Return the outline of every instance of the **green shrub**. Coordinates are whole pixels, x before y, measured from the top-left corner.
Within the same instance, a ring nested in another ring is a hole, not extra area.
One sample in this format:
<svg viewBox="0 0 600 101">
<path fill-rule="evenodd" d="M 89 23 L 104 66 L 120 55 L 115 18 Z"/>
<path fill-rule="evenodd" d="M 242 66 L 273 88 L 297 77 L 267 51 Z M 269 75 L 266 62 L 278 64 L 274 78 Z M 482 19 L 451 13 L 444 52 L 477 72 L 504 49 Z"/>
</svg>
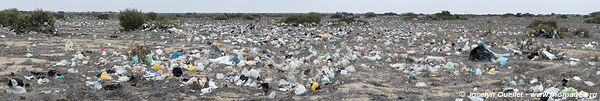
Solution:
<svg viewBox="0 0 600 101">
<path fill-rule="evenodd" d="M 348 24 L 356 22 L 358 20 L 354 19 L 357 17 L 346 17 L 338 19 L 338 22 L 343 22 Z"/>
<path fill-rule="evenodd" d="M 216 15 L 211 18 L 214 20 L 225 20 L 230 19 L 224 14 L 219 14 L 221 15 Z"/>
<path fill-rule="evenodd" d="M 64 12 L 54 12 L 56 13 L 52 13 L 54 17 L 54 18 L 58 20 L 59 19 L 64 20 L 65 19 L 65 15 Z"/>
<path fill-rule="evenodd" d="M 30 13 L 29 20 L 31 24 L 31 27 L 33 27 L 33 31 L 36 31 L 46 33 L 54 32 L 55 26 L 54 28 L 55 20 L 55 19 L 52 14 L 48 11 L 43 11 L 42 9 L 38 9 Z"/>
<path fill-rule="evenodd" d="M 522 17 L 523 16 L 522 13 L 517 13 L 516 12 L 515 17 Z"/>
<path fill-rule="evenodd" d="M 434 15 L 430 18 L 434 18 L 431 20 L 464 20 L 467 18 L 463 18 L 457 15 L 453 15 L 448 11 L 441 11 L 443 12 L 432 14 Z"/>
<path fill-rule="evenodd" d="M 370 18 L 378 16 L 373 12 L 368 12 L 365 14 L 365 18 Z"/>
<path fill-rule="evenodd" d="M 565 19 L 569 18 L 568 17 L 568 15 L 560 14 L 562 15 L 558 15 L 558 18 Z"/>
<path fill-rule="evenodd" d="M 386 16 L 397 16 L 399 14 L 392 12 L 387 12 L 382 15 Z"/>
<path fill-rule="evenodd" d="M 533 22 L 528 25 L 528 28 L 538 29 L 551 30 L 555 28 L 557 28 L 557 22 L 555 21 L 548 21 L 538 20 L 534 20 Z"/>
<path fill-rule="evenodd" d="M 406 13 L 399 15 L 405 20 L 411 20 L 417 18 L 418 18 L 419 15 L 415 14 L 416 13 L 408 12 L 410 13 Z"/>
<path fill-rule="evenodd" d="M 354 17 L 348 17 L 340 18 L 335 22 L 340 23 L 353 24 L 357 23 L 355 24 L 368 24 L 368 22 L 363 20 L 358 20 L 356 19 L 360 17 L 356 16 L 352 16 Z"/>
<path fill-rule="evenodd" d="M 568 32 L 569 32 L 568 28 L 564 27 L 562 27 L 558 29 L 557 33 L 556 37 L 557 35 L 557 38 L 561 39 L 566 37 Z"/>
<path fill-rule="evenodd" d="M 110 19 L 110 15 L 108 14 L 97 14 L 96 17 L 101 20 L 106 20 Z"/>
<path fill-rule="evenodd" d="M 35 9 L 37 10 L 26 13 L 24 16 L 18 16 L 16 21 L 12 23 L 11 27 L 12 31 L 16 32 L 17 33 L 24 33 L 32 31 L 44 33 L 52 33 L 56 32 L 55 29 L 55 19 L 53 16 L 53 14 L 47 11 L 44 11 L 40 9 Z"/>
<path fill-rule="evenodd" d="M 534 21 L 527 26 L 527 27 L 531 29 L 528 36 L 533 37 L 543 36 L 544 37 L 551 38 L 555 35 L 553 34 L 558 34 L 553 32 L 556 31 L 558 27 L 556 21 L 548 21 L 538 20 L 534 20 Z M 535 35 L 530 35 L 533 34 Z"/>
<path fill-rule="evenodd" d="M 527 36 L 530 37 L 538 37 L 539 35 L 537 31 L 535 30 L 531 30 L 527 32 Z"/>
<path fill-rule="evenodd" d="M 344 12 L 337 12 L 330 17 L 332 18 L 345 18 L 346 17 L 354 15 L 352 13 Z"/>
<path fill-rule="evenodd" d="M 580 37 L 587 38 L 591 37 L 591 33 L 586 29 L 582 28 L 577 28 L 573 33 L 574 36 L 579 36 Z"/>
<path fill-rule="evenodd" d="M 584 18 L 588 18 L 583 21 L 586 23 L 591 23 L 600 24 L 600 10 L 599 12 L 595 12 L 591 13 L 590 14 L 589 16 L 585 15 L 587 16 L 584 16 Z"/>
<path fill-rule="evenodd" d="M 255 20 L 256 19 L 255 16 L 246 14 L 247 15 L 242 16 L 241 19 L 244 20 Z"/>
<path fill-rule="evenodd" d="M 231 19 L 248 20 L 254 20 L 259 17 L 261 16 L 259 15 L 254 15 L 239 13 L 224 13 L 226 14 L 222 14 L 212 15 L 211 19 L 212 18 L 214 20 L 227 20 Z"/>
<path fill-rule="evenodd" d="M 590 13 L 590 16 L 595 17 L 600 17 L 600 11 L 596 12 Z"/>
<path fill-rule="evenodd" d="M 314 12 L 310 12 L 312 13 L 304 14 L 293 14 L 288 16 L 284 18 L 281 22 L 288 23 L 292 23 L 296 24 L 303 23 L 320 23 L 321 19 L 321 14 Z"/>
<path fill-rule="evenodd" d="M 144 30 L 145 29 L 153 29 L 166 30 L 170 28 L 179 28 L 179 26 L 178 26 L 176 21 L 171 20 L 171 18 L 165 16 L 161 16 L 159 17 L 155 20 L 149 22 L 148 26 L 145 26 Z"/>
<path fill-rule="evenodd" d="M 125 31 L 131 31 L 139 29 L 146 21 L 143 13 L 140 10 L 128 8 L 124 10 L 121 10 L 119 14 L 119 19 L 121 27 L 123 27 Z"/>
<path fill-rule="evenodd" d="M 22 15 L 21 13 L 18 9 L 14 8 L 9 8 L 11 9 L 5 9 L 1 11 L 0 12 L 0 24 L 4 26 L 13 26 L 19 19 L 19 17 L 20 19 Z"/>
<path fill-rule="evenodd" d="M 150 12 L 146 14 L 146 17 L 147 19 L 152 21 L 153 20 L 157 20 L 157 13 L 151 12 Z"/>
<path fill-rule="evenodd" d="M 137 56 L 139 60 L 141 60 L 142 63 L 149 64 L 151 63 L 151 60 L 147 60 L 146 58 L 147 58 L 146 56 L 151 53 L 151 50 L 152 48 L 146 45 L 142 45 L 138 44 L 137 45 L 131 46 L 129 48 L 129 57 L 132 57 Z"/>
</svg>

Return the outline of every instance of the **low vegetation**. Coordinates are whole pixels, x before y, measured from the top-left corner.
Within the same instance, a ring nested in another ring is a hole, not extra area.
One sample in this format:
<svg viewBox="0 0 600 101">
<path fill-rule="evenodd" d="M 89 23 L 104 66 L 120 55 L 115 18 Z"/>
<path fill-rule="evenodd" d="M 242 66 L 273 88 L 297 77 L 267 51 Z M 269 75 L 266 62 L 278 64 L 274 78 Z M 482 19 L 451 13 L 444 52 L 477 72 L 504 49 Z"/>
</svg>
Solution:
<svg viewBox="0 0 600 101">
<path fill-rule="evenodd" d="M 591 35 L 590 31 L 586 30 L 588 29 L 582 28 L 578 28 L 573 32 L 573 36 L 584 37 L 582 38 L 587 38 L 591 37 Z"/>
<path fill-rule="evenodd" d="M 467 19 L 458 15 L 454 15 L 452 14 L 448 11 L 441 11 L 443 12 L 436 13 L 429 17 L 427 17 L 431 20 L 465 20 Z"/>
<path fill-rule="evenodd" d="M 587 19 L 584 20 L 585 23 L 591 23 L 600 24 L 600 11 L 598 12 L 594 12 L 590 14 L 587 18 Z"/>
<path fill-rule="evenodd" d="M 568 37 L 569 33 L 570 33 L 569 28 L 565 27 L 560 27 L 558 26 L 556 21 L 555 21 L 554 21 L 534 20 L 533 22 L 528 25 L 528 27 L 530 30 L 527 35 L 527 36 L 531 37 L 535 37 L 554 38 L 558 38 L 560 39 Z M 591 33 L 586 29 L 582 28 L 577 28 L 572 32 L 572 36 L 577 37 L 587 38 L 591 37 Z"/>
<path fill-rule="evenodd" d="M 151 12 L 147 13 L 146 16 L 147 20 L 154 21 L 152 20 L 157 20 L 158 18 L 158 17 L 157 13 Z"/>
<path fill-rule="evenodd" d="M 304 14 L 293 14 L 286 17 L 281 20 L 281 22 L 286 23 L 296 24 L 307 23 L 320 23 L 322 16 L 321 18 L 321 14 L 314 12 L 310 12 L 312 13 Z"/>
<path fill-rule="evenodd" d="M 226 13 L 222 14 L 219 14 L 213 15 L 210 17 L 214 20 L 227 20 L 231 19 L 244 20 L 256 20 L 256 19 L 261 17 L 260 15 L 254 14 L 235 13 Z"/>
<path fill-rule="evenodd" d="M 365 14 L 365 18 L 372 18 L 377 16 L 376 13 L 372 12 L 368 12 L 366 13 Z"/>
<path fill-rule="evenodd" d="M 98 14 L 97 13 L 96 18 L 102 20 L 106 20 L 110 19 L 110 15 L 108 14 Z"/>
<path fill-rule="evenodd" d="M 54 13 L 40 9 L 37 9 L 33 11 L 23 13 L 17 9 L 13 8 L 9 9 L 5 9 L 1 11 L 0 12 L 0 23 L 2 26 L 10 28 L 12 32 L 19 33 L 25 33 L 33 31 L 35 32 L 48 33 L 55 33 L 56 31 L 55 26 L 55 22 Z"/>
<path fill-rule="evenodd" d="M 119 23 L 123 29 L 123 30 L 127 31 L 131 31 L 135 30 L 140 29 L 145 22 L 146 22 L 145 16 L 141 11 L 141 10 L 129 8 L 128 8 L 124 10 L 121 10 L 118 16 L 120 21 Z"/>
<path fill-rule="evenodd" d="M 331 18 L 344 18 L 349 17 L 354 15 L 354 14 L 346 12 L 336 12 L 335 14 L 331 15 L 330 19 Z"/>
</svg>

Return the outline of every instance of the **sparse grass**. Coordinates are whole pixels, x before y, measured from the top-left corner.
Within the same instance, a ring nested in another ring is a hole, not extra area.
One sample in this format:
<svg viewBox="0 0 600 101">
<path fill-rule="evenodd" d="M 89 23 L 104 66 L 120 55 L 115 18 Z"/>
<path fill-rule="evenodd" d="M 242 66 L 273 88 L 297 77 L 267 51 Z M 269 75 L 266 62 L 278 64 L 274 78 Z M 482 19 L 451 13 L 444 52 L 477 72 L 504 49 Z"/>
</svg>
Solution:
<svg viewBox="0 0 600 101">
<path fill-rule="evenodd" d="M 131 31 L 139 29 L 146 21 L 146 20 L 143 13 L 139 10 L 130 8 L 126 8 L 128 9 L 122 10 L 120 11 L 119 16 L 120 23 L 119 23 L 123 29 L 123 30 L 127 31 Z"/>
</svg>

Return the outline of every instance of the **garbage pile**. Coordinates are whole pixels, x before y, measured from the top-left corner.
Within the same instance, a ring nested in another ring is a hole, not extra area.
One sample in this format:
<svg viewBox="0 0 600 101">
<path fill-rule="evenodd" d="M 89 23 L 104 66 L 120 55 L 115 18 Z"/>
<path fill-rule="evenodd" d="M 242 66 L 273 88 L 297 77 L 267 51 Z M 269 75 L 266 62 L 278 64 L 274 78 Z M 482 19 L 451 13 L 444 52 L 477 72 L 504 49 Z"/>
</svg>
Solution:
<svg viewBox="0 0 600 101">
<path fill-rule="evenodd" d="M 491 36 L 469 35 L 487 33 L 480 26 L 468 24 L 455 24 L 461 22 L 428 22 L 424 23 L 404 22 L 383 18 L 368 20 L 371 25 L 357 25 L 339 26 L 323 24 L 290 26 L 285 24 L 275 24 L 268 21 L 216 21 L 196 22 L 197 20 L 181 20 L 180 28 L 171 29 L 174 33 L 148 30 L 137 32 L 124 32 L 96 37 L 75 34 L 52 37 L 63 40 L 49 42 L 39 41 L 45 38 L 33 35 L 25 36 L 2 34 L 10 38 L 29 40 L 21 48 L 18 44 L 0 45 L 4 49 L 20 49 L 29 51 L 15 52 L 1 51 L 8 54 L 0 57 L 16 57 L 28 59 L 42 58 L 51 61 L 40 65 L 39 69 L 15 71 L 13 75 L 3 75 L 7 93 L 19 95 L 46 93 L 58 96 L 72 95 L 78 97 L 96 94 L 101 98 L 109 94 L 138 96 L 152 96 L 180 98 L 189 96 L 227 98 L 222 96 L 231 96 L 235 98 L 262 99 L 285 99 L 292 98 L 309 99 L 320 96 L 343 97 L 367 96 L 379 99 L 420 99 L 443 94 L 494 92 L 563 93 L 590 95 L 598 90 L 596 77 L 600 74 L 595 61 L 587 56 L 576 52 L 594 52 L 599 45 L 595 42 L 558 42 L 554 39 L 542 40 L 515 38 L 524 35 L 525 28 L 510 26 L 503 28 L 489 27 L 495 31 L 488 32 Z M 75 33 L 94 33 L 85 27 L 96 27 L 93 21 L 75 20 L 62 22 L 59 26 L 76 28 Z M 497 98 L 472 96 L 452 96 L 448 95 L 447 99 L 494 100 Z M 570 99 L 585 100 L 598 99 L 591 96 L 574 97 L 528 98 L 524 100 L 539 99 Z M 116 23 L 100 21 L 98 27 Z M 487 18 L 471 19 L 477 21 Z M 14 41 L 6 38 L 1 40 Z M 127 36 L 122 33 L 132 33 Z M 88 95 L 77 95 L 83 93 Z"/>
</svg>

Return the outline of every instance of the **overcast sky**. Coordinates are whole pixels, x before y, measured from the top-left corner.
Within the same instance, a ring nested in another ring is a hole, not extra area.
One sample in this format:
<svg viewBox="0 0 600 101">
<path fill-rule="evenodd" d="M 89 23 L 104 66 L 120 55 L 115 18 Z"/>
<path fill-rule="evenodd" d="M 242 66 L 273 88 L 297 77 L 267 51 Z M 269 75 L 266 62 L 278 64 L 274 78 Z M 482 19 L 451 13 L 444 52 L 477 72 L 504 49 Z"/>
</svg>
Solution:
<svg viewBox="0 0 600 101">
<path fill-rule="evenodd" d="M 403 13 L 407 12 L 424 13 L 434 13 L 443 10 L 448 10 L 453 13 L 486 14 L 490 13 L 497 14 L 512 12 L 547 13 L 576 14 L 586 14 L 600 10 L 600 0 L 0 0 L 0 8 L 17 8 L 23 10 L 32 10 L 38 8 L 55 11 L 116 11 L 126 8 L 136 8 L 141 9 L 145 12 L 172 12 L 183 13 L 187 12 L 210 13 L 298 13 L 315 11 L 325 13 L 343 11 L 356 13 L 373 12 L 381 13 L 386 12 L 390 12 Z"/>
</svg>

